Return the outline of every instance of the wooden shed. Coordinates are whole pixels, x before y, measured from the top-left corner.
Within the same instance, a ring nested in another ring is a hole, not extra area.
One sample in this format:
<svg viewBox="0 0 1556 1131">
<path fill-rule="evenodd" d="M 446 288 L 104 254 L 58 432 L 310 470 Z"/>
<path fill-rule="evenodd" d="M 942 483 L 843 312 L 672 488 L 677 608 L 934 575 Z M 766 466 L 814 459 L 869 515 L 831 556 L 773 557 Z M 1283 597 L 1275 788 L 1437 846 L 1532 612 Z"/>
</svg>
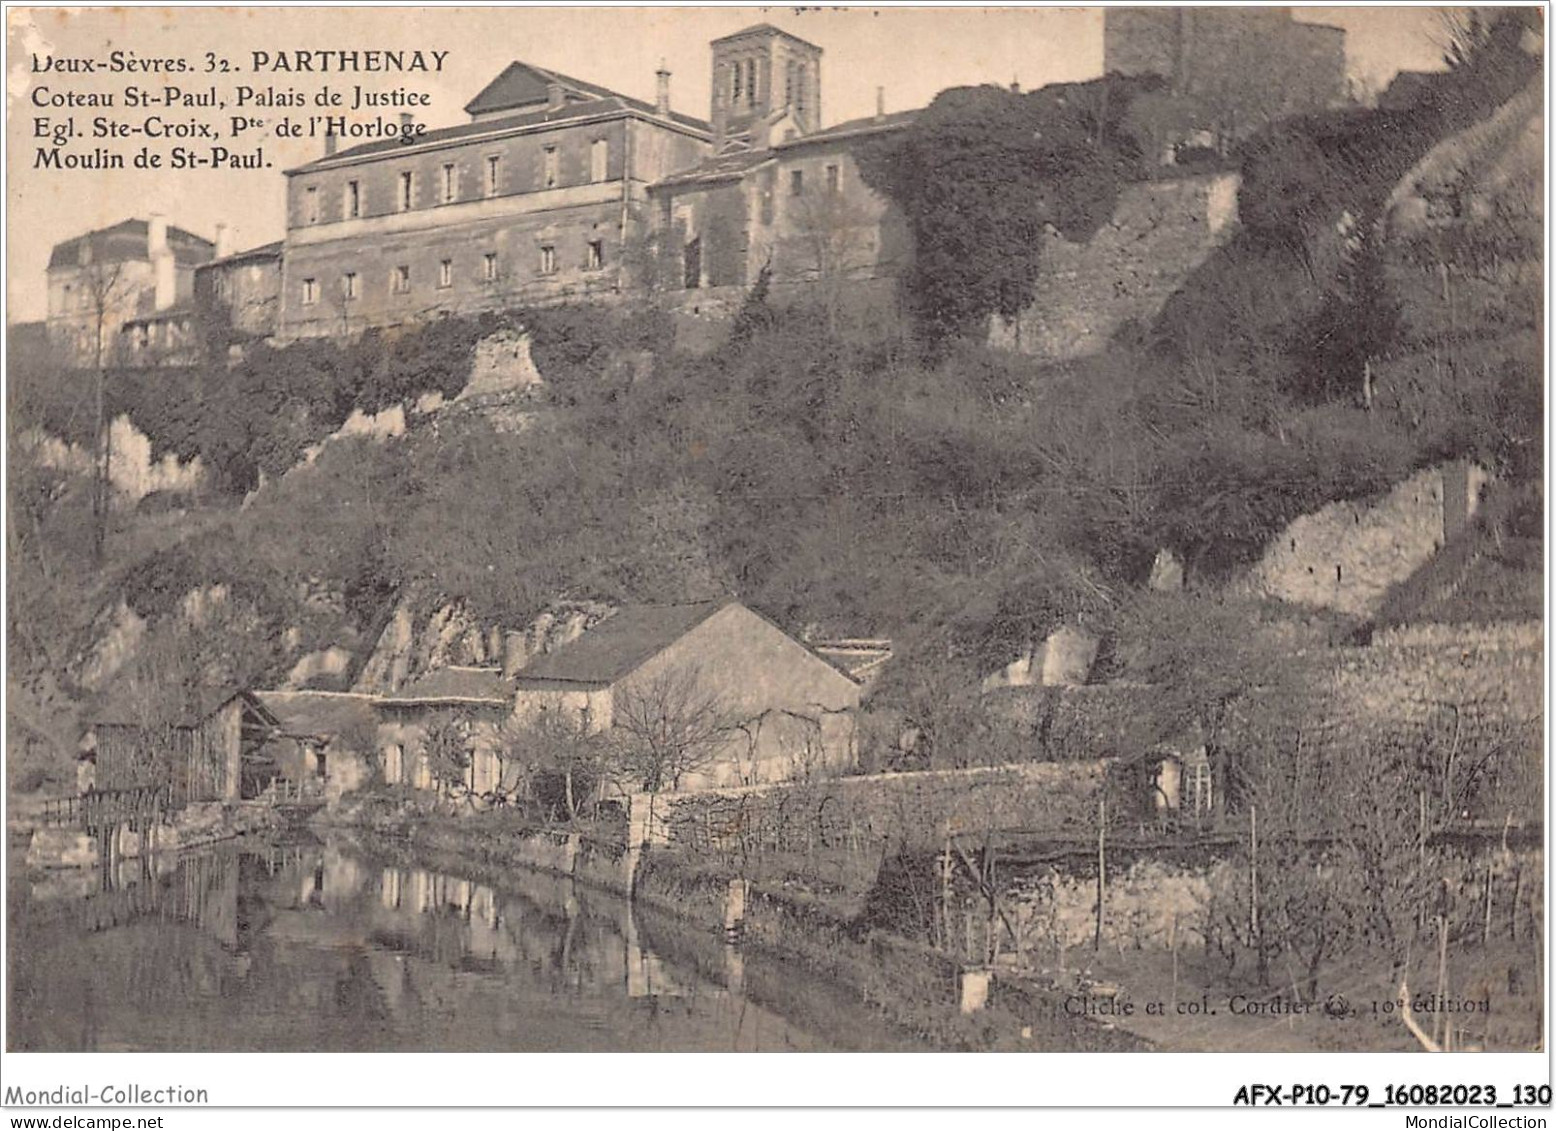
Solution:
<svg viewBox="0 0 1556 1131">
<path fill-rule="evenodd" d="M 231 802 L 257 795 L 275 774 L 266 775 L 264 745 L 278 725 L 276 719 L 252 693 L 238 690 L 212 698 L 213 705 L 182 721 L 158 725 L 106 721 L 95 723 L 96 772 L 95 789 L 112 790 L 167 785 L 173 807 L 207 801 Z"/>
</svg>

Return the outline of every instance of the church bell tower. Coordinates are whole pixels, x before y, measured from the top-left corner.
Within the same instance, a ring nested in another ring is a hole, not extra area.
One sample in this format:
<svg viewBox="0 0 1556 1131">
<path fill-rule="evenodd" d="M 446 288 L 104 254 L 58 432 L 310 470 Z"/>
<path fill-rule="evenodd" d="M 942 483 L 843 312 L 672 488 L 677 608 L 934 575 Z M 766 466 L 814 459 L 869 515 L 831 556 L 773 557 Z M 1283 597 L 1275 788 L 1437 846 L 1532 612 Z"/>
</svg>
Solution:
<svg viewBox="0 0 1556 1131">
<path fill-rule="evenodd" d="M 765 142 L 765 126 L 787 111 L 798 133 L 810 133 L 820 127 L 820 72 L 821 48 L 772 26 L 764 23 L 712 41 L 712 83 L 711 116 L 716 152 Z"/>
</svg>

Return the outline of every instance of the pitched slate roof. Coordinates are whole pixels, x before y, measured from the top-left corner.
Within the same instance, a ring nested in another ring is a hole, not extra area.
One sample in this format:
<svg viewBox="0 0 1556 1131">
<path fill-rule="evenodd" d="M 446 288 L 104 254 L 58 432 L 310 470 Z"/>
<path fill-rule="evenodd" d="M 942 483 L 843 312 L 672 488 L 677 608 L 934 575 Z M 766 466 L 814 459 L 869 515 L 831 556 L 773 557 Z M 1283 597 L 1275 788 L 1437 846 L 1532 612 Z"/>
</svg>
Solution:
<svg viewBox="0 0 1556 1131">
<path fill-rule="evenodd" d="M 582 634 L 578 639 L 532 661 L 517 674 L 519 687 L 538 680 L 593 684 L 611 684 L 634 670 L 731 602 L 721 600 L 684 605 L 627 607 Z"/>
<path fill-rule="evenodd" d="M 921 111 L 909 110 L 885 115 L 879 119 L 873 116 L 849 120 L 815 132 L 771 143 L 771 149 L 741 150 L 710 158 L 693 167 L 662 179 L 650 187 L 655 189 L 738 179 L 751 170 L 792 150 L 811 144 L 846 140 L 899 130 L 910 124 Z"/>
<path fill-rule="evenodd" d="M 278 240 L 228 255 L 222 258 L 213 260 L 209 263 L 201 266 L 224 265 L 233 265 L 249 260 L 256 260 L 281 257 L 285 242 Z"/>
<path fill-rule="evenodd" d="M 650 113 L 656 112 L 654 105 L 599 85 L 515 60 L 464 108 L 468 114 L 493 114 L 506 109 L 523 109 L 546 103 L 552 84 L 562 87 L 563 91 L 588 100 L 617 102 L 622 106 Z M 672 112 L 671 117 L 681 124 L 706 131 L 710 128 L 706 121 L 687 115 Z"/>
<path fill-rule="evenodd" d="M 742 150 L 709 159 L 689 169 L 662 179 L 651 186 L 657 188 L 738 178 L 751 169 L 774 159 L 775 155 L 771 150 Z"/>
<path fill-rule="evenodd" d="M 838 139 L 849 136 L 891 131 L 906 127 L 923 111 L 914 109 L 887 114 L 878 118 L 874 115 L 845 121 L 826 128 L 793 138 L 774 143 L 775 149 L 784 149 L 816 142 Z"/>
<path fill-rule="evenodd" d="M 110 263 L 149 259 L 149 222 L 141 219 L 127 219 L 109 227 L 91 231 L 53 246 L 48 269 L 79 266 L 81 244 L 90 241 L 92 261 Z M 197 265 L 210 261 L 215 251 L 214 243 L 170 224 L 167 229 L 167 239 L 176 263 L 184 265 Z"/>
<path fill-rule="evenodd" d="M 353 693 L 308 691 L 257 691 L 254 696 L 276 719 L 279 732 L 284 737 L 326 739 L 335 737 L 355 727 L 374 724 L 376 717 L 374 710 L 375 696 Z"/>
<path fill-rule="evenodd" d="M 559 123 L 613 114 L 636 113 L 656 116 L 651 105 L 623 96 L 617 96 L 567 103 L 556 109 L 542 108 L 424 132 L 409 142 L 402 141 L 398 136 L 369 142 L 349 148 L 287 171 L 288 175 L 333 165 L 344 160 L 386 153 L 403 153 L 434 144 L 503 133 L 528 127 Z M 671 113 L 671 119 L 678 125 L 701 132 L 709 131 L 707 123 L 683 114 Z"/>
<path fill-rule="evenodd" d="M 386 705 L 428 705 L 442 703 L 474 703 L 504 705 L 512 700 L 515 688 L 514 681 L 503 678 L 500 669 L 451 666 L 428 672 L 396 692 L 383 696 L 379 701 Z"/>
<path fill-rule="evenodd" d="M 857 681 L 863 682 L 893 657 L 890 641 L 880 642 L 815 642 L 807 645 L 815 654 Z"/>
<path fill-rule="evenodd" d="M 617 92 L 563 74 L 519 61 L 513 61 L 463 108 L 471 115 L 525 107 L 547 102 L 553 85 L 560 86 L 565 93 L 588 98 L 614 98 Z"/>
<path fill-rule="evenodd" d="M 753 34 L 775 34 L 811 47 L 817 46 L 792 33 L 788 32 L 769 23 L 760 23 L 712 40 L 711 45 Z"/>
<path fill-rule="evenodd" d="M 125 319 L 123 325 L 127 327 L 148 325 L 165 322 L 174 322 L 192 317 L 197 312 L 197 307 L 193 299 L 182 299 L 169 306 L 147 312 Z"/>
<path fill-rule="evenodd" d="M 169 720 L 169 726 L 196 727 L 210 718 L 234 699 L 241 699 L 266 725 L 275 725 L 268 709 L 251 691 L 237 687 L 204 687 L 193 690 L 180 705 L 177 717 Z M 144 703 L 134 699 L 130 693 L 121 690 L 100 706 L 92 725 L 137 726 Z"/>
</svg>

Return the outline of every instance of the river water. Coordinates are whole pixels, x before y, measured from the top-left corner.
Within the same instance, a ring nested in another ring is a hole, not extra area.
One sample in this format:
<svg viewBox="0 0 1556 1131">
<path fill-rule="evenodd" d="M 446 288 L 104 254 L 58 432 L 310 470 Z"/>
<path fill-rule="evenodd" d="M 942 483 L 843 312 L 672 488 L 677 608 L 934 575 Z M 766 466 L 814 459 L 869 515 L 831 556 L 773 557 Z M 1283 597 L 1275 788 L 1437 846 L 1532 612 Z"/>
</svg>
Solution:
<svg viewBox="0 0 1556 1131">
<path fill-rule="evenodd" d="M 331 842 L 281 846 L 240 843 L 103 870 L 8 876 L 10 1004 L 6 1045 L 13 1051 L 142 1050 L 189 1051 L 831 1051 L 917 1048 L 847 992 L 798 967 L 566 879 L 515 868 L 497 885 L 375 858 L 360 848 Z"/>
</svg>

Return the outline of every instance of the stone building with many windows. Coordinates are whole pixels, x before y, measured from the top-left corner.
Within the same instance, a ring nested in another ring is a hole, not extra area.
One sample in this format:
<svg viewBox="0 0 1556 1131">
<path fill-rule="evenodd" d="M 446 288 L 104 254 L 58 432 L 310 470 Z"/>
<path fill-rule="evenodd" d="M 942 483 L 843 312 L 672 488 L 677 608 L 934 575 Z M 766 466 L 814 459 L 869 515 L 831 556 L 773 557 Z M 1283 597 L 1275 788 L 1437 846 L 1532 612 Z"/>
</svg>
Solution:
<svg viewBox="0 0 1556 1131">
<path fill-rule="evenodd" d="M 860 146 L 911 126 L 918 110 L 888 113 L 880 90 L 875 114 L 822 127 L 821 48 L 766 23 L 712 41 L 710 117 L 705 121 L 670 110 L 669 74 L 661 67 L 654 105 L 526 63 L 513 62 L 466 106 L 470 122 L 335 151 L 288 174 L 287 235 L 281 260 L 279 337 L 348 336 L 371 326 L 395 326 L 445 314 L 652 293 L 681 316 L 717 320 L 731 315 L 764 272 L 776 301 L 807 298 L 863 327 L 888 327 L 914 253 L 908 223 L 890 201 L 865 183 L 857 159 Z M 1187 108 L 1182 142 L 1203 134 L 1197 115 L 1225 104 L 1247 59 L 1261 60 L 1251 81 L 1273 91 L 1257 110 L 1273 115 L 1328 104 L 1343 93 L 1344 32 L 1295 22 L 1287 10 L 1183 13 L 1110 9 L 1105 26 L 1107 68 L 1131 73 L 1158 72 L 1168 77 L 1169 98 Z M 1165 260 L 1155 245 L 1124 262 L 1113 248 L 1075 247 L 1063 287 L 1087 295 L 1082 328 L 1055 347 L 1047 334 L 1015 336 L 1015 348 L 1069 355 L 1096 346 L 1123 320 L 1144 318 L 1230 230 L 1221 199 L 1237 187 L 1225 175 L 1160 193 L 1149 184 L 1126 191 L 1115 230 L 1145 215 L 1151 228 L 1199 233 Z M 1217 127 L 1240 135 L 1256 107 L 1240 95 L 1244 115 Z M 1129 281 L 1150 273 L 1150 286 Z"/>
<path fill-rule="evenodd" d="M 287 234 L 282 265 L 281 338 L 351 334 L 369 326 L 389 326 L 449 313 L 562 300 L 614 296 L 622 290 L 649 185 L 699 160 L 711 147 L 708 123 L 669 109 L 669 74 L 661 69 L 657 103 L 652 105 L 565 75 L 515 61 L 465 106 L 470 123 L 336 151 L 287 174 Z"/>
<path fill-rule="evenodd" d="M 225 251 L 216 259 L 195 271 L 194 298 L 197 308 L 221 312 L 230 328 L 233 341 L 239 343 L 269 336 L 275 330 L 280 293 L 281 263 L 284 243 L 277 241 L 228 255 Z"/>
<path fill-rule="evenodd" d="M 466 106 L 469 124 L 355 146 L 289 171 L 279 337 L 341 336 L 452 313 L 570 300 L 598 300 L 651 290 L 690 292 L 689 303 L 720 287 L 746 287 L 769 265 L 782 283 L 812 282 L 820 278 L 893 279 L 909 254 L 904 228 L 886 202 L 861 182 L 849 149 L 860 137 L 906 125 L 912 114 L 876 116 L 821 129 L 821 48 L 770 25 L 759 25 L 713 41 L 710 122 L 671 111 L 668 72 L 660 71 L 655 105 L 525 63 L 513 62 Z"/>
<path fill-rule="evenodd" d="M 115 364 L 125 360 L 125 352 L 150 341 L 136 337 L 135 329 L 188 305 L 192 295 L 195 269 L 215 256 L 216 244 L 168 223 L 164 216 L 154 213 L 147 219 L 128 219 L 54 245 L 47 270 L 47 324 L 50 340 L 69 362 L 79 365 Z"/>
</svg>

